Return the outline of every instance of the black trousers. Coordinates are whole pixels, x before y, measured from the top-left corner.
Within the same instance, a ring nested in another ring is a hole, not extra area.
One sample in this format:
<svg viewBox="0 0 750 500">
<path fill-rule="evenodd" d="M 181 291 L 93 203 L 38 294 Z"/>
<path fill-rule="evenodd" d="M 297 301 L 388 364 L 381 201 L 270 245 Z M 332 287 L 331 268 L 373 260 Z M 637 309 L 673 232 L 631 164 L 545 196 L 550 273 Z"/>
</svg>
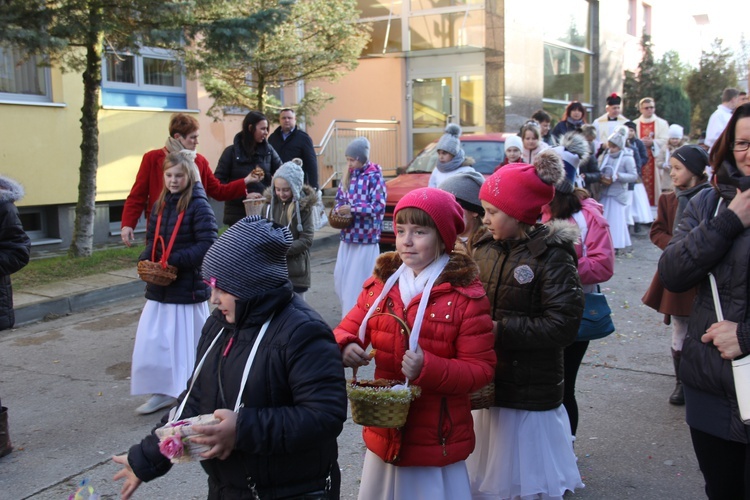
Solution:
<svg viewBox="0 0 750 500">
<path fill-rule="evenodd" d="M 709 500 L 750 500 L 750 445 L 722 439 L 690 427 L 691 436 L 695 453 L 706 484 L 705 491 Z"/>
<path fill-rule="evenodd" d="M 575 395 L 575 387 L 577 375 L 579 369 L 586 351 L 589 345 L 589 341 L 576 341 L 569 345 L 564 350 L 564 393 L 563 404 L 569 416 L 572 436 L 576 435 L 579 417 L 578 405 Z"/>
</svg>

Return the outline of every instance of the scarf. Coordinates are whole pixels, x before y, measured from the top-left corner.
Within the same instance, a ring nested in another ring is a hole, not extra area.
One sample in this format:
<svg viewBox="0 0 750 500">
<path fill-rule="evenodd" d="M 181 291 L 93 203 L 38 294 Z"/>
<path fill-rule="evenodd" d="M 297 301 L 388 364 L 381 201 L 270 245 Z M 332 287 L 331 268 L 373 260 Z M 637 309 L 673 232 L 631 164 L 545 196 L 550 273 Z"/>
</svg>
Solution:
<svg viewBox="0 0 750 500">
<path fill-rule="evenodd" d="M 733 165 L 727 161 L 724 161 L 715 173 L 714 180 L 723 198 L 728 201 L 732 200 L 736 194 L 737 187 L 743 192 L 750 188 L 750 177 L 746 176 Z"/>
<path fill-rule="evenodd" d="M 568 117 L 566 120 L 567 123 L 572 126 L 576 128 L 581 128 L 583 124 L 583 119 L 577 120 L 571 119 L 573 118 Z"/>
<path fill-rule="evenodd" d="M 673 234 L 674 234 L 681 220 L 684 211 L 691 198 L 704 189 L 712 187 L 707 182 L 703 182 L 691 188 L 682 190 L 675 188 L 674 191 L 678 201 L 678 205 L 672 230 Z"/>
<path fill-rule="evenodd" d="M 435 260 L 417 275 L 414 274 L 413 270 L 409 268 L 404 270 L 398 281 L 399 289 L 402 301 L 405 306 L 409 304 L 414 297 L 423 292 L 427 283 L 437 266 L 438 260 Z"/>
<path fill-rule="evenodd" d="M 445 163 L 438 161 L 436 166 L 439 171 L 443 173 L 451 172 L 456 170 L 461 167 L 465 159 L 465 153 L 461 147 L 453 159 Z"/>
</svg>

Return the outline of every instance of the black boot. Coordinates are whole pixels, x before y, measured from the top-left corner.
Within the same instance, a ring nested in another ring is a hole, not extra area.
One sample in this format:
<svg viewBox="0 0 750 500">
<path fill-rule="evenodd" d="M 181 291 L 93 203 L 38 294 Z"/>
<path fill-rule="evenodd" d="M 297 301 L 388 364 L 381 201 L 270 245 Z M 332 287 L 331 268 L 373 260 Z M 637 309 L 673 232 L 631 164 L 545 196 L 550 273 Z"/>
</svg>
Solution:
<svg viewBox="0 0 750 500">
<path fill-rule="evenodd" d="M 676 383 L 675 388 L 673 392 L 669 398 L 669 403 L 675 405 L 680 405 L 680 406 L 685 404 L 683 389 L 679 376 L 679 368 L 681 355 L 681 351 L 672 350 L 672 354 L 676 378 Z"/>
<path fill-rule="evenodd" d="M 8 413 L 6 407 L 0 407 L 0 457 L 2 457 L 9 454 L 13 449 L 10 441 L 8 427 Z"/>
</svg>

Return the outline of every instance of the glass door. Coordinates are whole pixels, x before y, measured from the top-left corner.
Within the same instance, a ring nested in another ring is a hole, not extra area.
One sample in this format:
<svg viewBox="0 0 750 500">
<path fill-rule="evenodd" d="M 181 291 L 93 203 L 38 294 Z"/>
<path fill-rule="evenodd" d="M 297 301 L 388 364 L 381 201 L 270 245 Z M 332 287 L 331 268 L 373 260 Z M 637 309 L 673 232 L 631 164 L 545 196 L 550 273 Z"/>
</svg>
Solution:
<svg viewBox="0 0 750 500">
<path fill-rule="evenodd" d="M 410 80 L 411 90 L 410 124 L 411 152 L 412 158 L 431 142 L 440 137 L 449 123 L 458 123 L 462 128 L 463 134 L 483 132 L 485 123 L 484 75 L 473 72 L 453 72 L 448 74 L 416 76 Z"/>
</svg>

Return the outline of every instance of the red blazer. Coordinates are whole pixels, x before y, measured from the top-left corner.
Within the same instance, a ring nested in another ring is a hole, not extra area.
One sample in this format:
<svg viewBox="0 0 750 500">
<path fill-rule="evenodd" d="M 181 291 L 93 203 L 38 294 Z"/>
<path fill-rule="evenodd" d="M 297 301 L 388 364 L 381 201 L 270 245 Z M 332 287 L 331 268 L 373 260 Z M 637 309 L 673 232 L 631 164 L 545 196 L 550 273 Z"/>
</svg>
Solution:
<svg viewBox="0 0 750 500">
<path fill-rule="evenodd" d="M 401 466 L 428 466 L 441 467 L 466 459 L 474 449 L 475 441 L 469 395 L 493 380 L 496 361 L 489 302 L 478 276 L 478 268 L 471 258 L 461 253 L 452 253 L 450 261 L 433 287 L 418 342 L 424 353 L 424 364 L 419 377 L 411 382 L 421 388 L 423 394 L 411 403 L 406 425 L 400 429 L 364 427 L 363 435 L 367 448 L 386 462 Z M 373 276 L 365 282 L 356 307 L 351 310 L 334 331 L 338 344 L 342 349 L 353 341 L 365 346 L 371 343 L 377 351 L 375 359 L 375 377 L 403 381 L 401 362 L 408 345 L 408 339 L 398 322 L 390 316 L 375 315 L 369 320 L 364 345 L 358 340 L 359 327 L 369 307 L 387 308 L 413 326 L 421 294 L 404 306 L 397 283 L 379 305 L 372 303 L 382 291 L 386 280 L 402 263 L 395 251 L 380 255 Z"/>
<path fill-rule="evenodd" d="M 145 217 L 148 222 L 151 209 L 163 190 L 164 184 L 163 164 L 166 156 L 166 148 L 148 151 L 143 157 L 135 182 L 126 200 L 123 210 L 121 226 L 135 228 L 139 217 L 145 210 Z M 246 193 L 246 187 L 243 179 L 239 179 L 227 184 L 222 184 L 215 178 L 206 158 L 199 154 L 196 158 L 196 162 L 203 186 L 209 196 L 219 201 L 224 201 L 244 197 Z"/>
</svg>

